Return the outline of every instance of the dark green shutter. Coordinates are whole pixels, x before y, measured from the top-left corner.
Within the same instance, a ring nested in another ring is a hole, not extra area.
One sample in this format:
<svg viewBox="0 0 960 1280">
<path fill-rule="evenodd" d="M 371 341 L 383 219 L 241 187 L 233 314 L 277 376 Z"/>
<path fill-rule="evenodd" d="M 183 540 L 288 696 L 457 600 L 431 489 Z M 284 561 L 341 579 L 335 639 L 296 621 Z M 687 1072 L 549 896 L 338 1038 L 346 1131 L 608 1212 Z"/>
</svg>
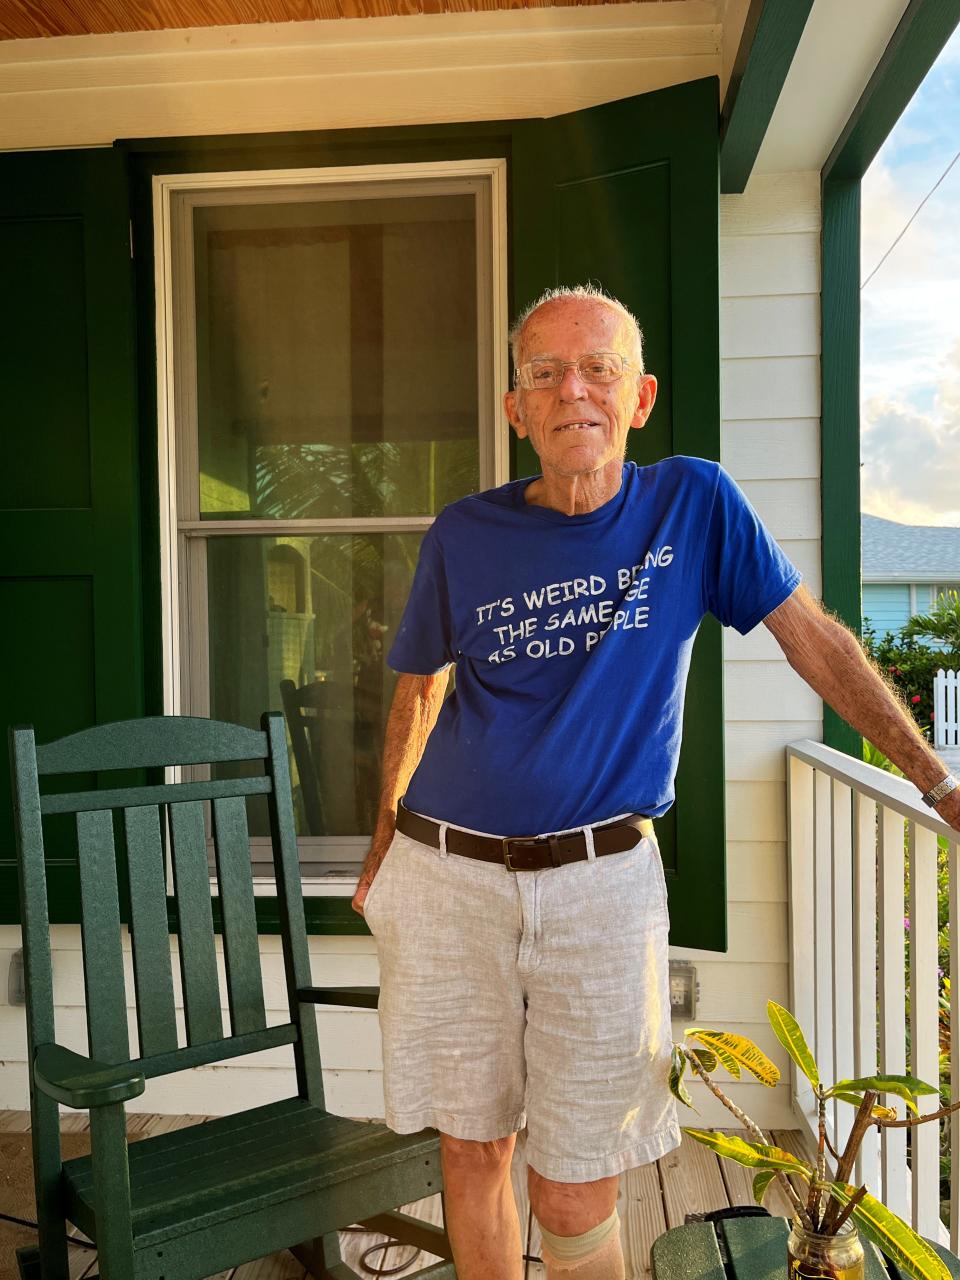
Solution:
<svg viewBox="0 0 960 1280">
<path fill-rule="evenodd" d="M 513 308 L 518 311 L 548 286 L 594 281 L 622 300 L 637 316 L 645 333 L 645 367 L 659 378 L 658 400 L 648 425 L 630 433 L 630 456 L 643 465 L 673 453 L 720 458 L 718 219 L 718 81 L 713 77 L 546 120 L 518 122 L 514 127 L 512 175 Z M 723 716 L 721 627 L 710 615 L 701 624 L 689 678 L 676 805 L 657 824 L 670 893 L 671 944 L 726 951 Z M 515 452 L 515 475 L 538 473 L 537 458 L 524 440 Z"/>
<path fill-rule="evenodd" d="M 109 149 L 7 154 L 0 156 L 0 256 L 4 286 L 0 299 L 0 366 L 3 372 L 3 464 L 0 470 L 0 615 L 2 619 L 2 725 L 33 723 L 40 743 L 87 726 L 142 714 L 143 702 L 134 317 L 127 189 L 122 155 Z M 73 832 L 67 824 L 49 829 L 47 841 L 51 919 L 78 920 L 79 892 Z M 8 771 L 4 768 L 0 785 L 0 923 L 16 920 L 17 891 Z"/>
</svg>

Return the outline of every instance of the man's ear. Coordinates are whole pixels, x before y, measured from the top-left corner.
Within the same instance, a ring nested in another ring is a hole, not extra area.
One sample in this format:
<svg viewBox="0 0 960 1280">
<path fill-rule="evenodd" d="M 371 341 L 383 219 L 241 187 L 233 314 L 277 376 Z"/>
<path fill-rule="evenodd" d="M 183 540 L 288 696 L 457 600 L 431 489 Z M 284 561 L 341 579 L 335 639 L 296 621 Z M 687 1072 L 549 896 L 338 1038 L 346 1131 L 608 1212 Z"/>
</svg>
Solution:
<svg viewBox="0 0 960 1280">
<path fill-rule="evenodd" d="M 642 428 L 650 414 L 655 402 L 657 391 L 657 378 L 651 374 L 643 374 L 637 387 L 637 405 L 629 426 L 635 428 Z"/>
<path fill-rule="evenodd" d="M 509 422 L 516 432 L 519 438 L 527 437 L 527 431 L 522 419 L 519 409 L 519 397 L 516 390 L 511 390 L 504 394 L 504 409 Z"/>
</svg>

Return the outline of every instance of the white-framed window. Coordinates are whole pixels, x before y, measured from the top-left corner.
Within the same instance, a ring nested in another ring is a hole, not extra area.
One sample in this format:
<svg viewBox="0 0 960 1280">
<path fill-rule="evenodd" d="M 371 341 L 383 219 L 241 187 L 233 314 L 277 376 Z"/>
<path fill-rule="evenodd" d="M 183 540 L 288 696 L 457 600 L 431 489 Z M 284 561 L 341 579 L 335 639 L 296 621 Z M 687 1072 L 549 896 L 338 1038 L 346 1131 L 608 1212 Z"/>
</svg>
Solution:
<svg viewBox="0 0 960 1280">
<path fill-rule="evenodd" d="M 156 250 L 165 711 L 256 725 L 263 710 L 282 711 L 286 719 L 302 867 L 306 878 L 337 879 L 355 874 L 368 845 L 378 802 L 383 731 L 395 680 L 384 660 L 406 599 L 422 536 L 445 503 L 508 479 L 507 436 L 499 406 L 506 386 L 505 163 L 492 161 L 157 176 L 154 180 Z M 269 861 L 265 812 L 250 808 L 255 863 Z"/>
<path fill-rule="evenodd" d="M 936 608 L 941 601 L 952 595 L 955 596 L 960 596 L 960 582 L 955 582 L 951 583 L 936 584 L 931 587 L 931 609 Z"/>
</svg>

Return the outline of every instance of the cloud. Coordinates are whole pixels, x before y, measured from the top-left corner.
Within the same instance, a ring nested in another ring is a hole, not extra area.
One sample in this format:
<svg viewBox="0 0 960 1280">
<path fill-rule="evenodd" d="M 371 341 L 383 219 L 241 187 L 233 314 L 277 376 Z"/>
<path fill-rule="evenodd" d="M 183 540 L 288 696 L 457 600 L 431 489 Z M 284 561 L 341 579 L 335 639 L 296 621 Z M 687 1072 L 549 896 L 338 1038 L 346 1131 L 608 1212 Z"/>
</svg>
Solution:
<svg viewBox="0 0 960 1280">
<path fill-rule="evenodd" d="M 862 183 L 861 282 L 868 278 L 889 249 L 890 254 L 861 291 L 861 507 L 870 513 L 909 523 L 960 525 L 960 343 L 957 336 L 960 313 L 960 160 L 946 175 L 894 247 L 894 243 L 957 152 L 960 116 L 960 31 L 958 27 L 879 152 Z"/>
<path fill-rule="evenodd" d="M 861 508 L 869 513 L 905 523 L 960 526 L 960 341 L 955 341 L 947 357 L 941 361 L 931 410 L 926 413 L 902 398 L 880 395 L 868 397 L 861 408 Z"/>
</svg>

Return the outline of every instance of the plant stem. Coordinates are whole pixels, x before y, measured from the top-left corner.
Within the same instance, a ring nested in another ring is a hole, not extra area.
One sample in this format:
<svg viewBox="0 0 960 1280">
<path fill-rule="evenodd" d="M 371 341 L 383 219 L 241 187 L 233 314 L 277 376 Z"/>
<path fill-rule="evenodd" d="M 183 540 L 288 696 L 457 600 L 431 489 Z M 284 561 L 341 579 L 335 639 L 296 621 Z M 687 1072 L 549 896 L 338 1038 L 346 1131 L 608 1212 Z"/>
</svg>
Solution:
<svg viewBox="0 0 960 1280">
<path fill-rule="evenodd" d="M 817 1168 L 816 1179 L 810 1184 L 807 1203 L 807 1209 L 814 1223 L 820 1222 L 820 1204 L 823 1193 L 823 1185 L 826 1180 L 826 1158 L 824 1152 L 824 1147 L 826 1135 L 826 1104 L 822 1085 L 817 1085 L 816 1090 L 818 1101 L 818 1135 Z M 817 1229 L 822 1229 L 822 1223 Z"/>
<path fill-rule="evenodd" d="M 854 1209 L 861 1201 L 867 1193 L 867 1186 L 863 1184 L 849 1201 L 836 1221 L 833 1226 L 833 1234 L 837 1234 Z"/>
<path fill-rule="evenodd" d="M 874 1121 L 871 1114 L 874 1105 L 879 1095 L 877 1091 L 866 1090 L 857 1112 L 843 1154 L 840 1159 L 834 1181 L 847 1183 L 866 1131 Z M 824 1218 L 823 1227 L 829 1231 L 840 1208 L 839 1202 L 832 1199 Z"/>
<path fill-rule="evenodd" d="M 903 1120 L 888 1120 L 878 1119 L 874 1122 L 880 1127 L 908 1127 L 913 1126 L 946 1116 L 955 1111 L 960 1110 L 960 1099 L 956 1102 L 933 1112 L 912 1118 L 907 1118 Z"/>
<path fill-rule="evenodd" d="M 741 1123 L 761 1144 L 769 1146 L 773 1145 L 754 1122 L 716 1086 L 694 1055 L 684 1045 L 680 1046 L 695 1072 L 718 1099 L 737 1116 Z M 776 1174 L 781 1185 L 796 1209 L 798 1215 L 805 1226 L 812 1230 L 813 1223 L 799 1196 L 783 1170 L 777 1170 Z"/>
</svg>

